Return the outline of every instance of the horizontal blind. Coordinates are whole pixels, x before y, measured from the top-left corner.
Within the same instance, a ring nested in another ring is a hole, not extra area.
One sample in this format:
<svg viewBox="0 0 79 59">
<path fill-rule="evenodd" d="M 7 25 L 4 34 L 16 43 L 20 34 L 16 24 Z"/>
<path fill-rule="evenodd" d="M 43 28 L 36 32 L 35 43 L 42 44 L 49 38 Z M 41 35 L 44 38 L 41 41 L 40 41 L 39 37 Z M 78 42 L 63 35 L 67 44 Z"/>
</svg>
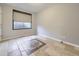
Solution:
<svg viewBox="0 0 79 59">
<path fill-rule="evenodd" d="M 32 20 L 32 15 L 30 15 L 18 12 L 14 11 L 14 21 L 19 22 L 31 22 Z"/>
</svg>

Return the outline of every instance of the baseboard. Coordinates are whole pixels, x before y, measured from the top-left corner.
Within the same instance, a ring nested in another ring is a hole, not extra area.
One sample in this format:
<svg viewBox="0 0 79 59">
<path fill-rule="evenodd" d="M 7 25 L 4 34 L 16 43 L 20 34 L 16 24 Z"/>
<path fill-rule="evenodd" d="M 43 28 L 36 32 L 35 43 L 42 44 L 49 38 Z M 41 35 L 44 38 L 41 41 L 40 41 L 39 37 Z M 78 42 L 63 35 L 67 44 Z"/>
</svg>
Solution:
<svg viewBox="0 0 79 59">
<path fill-rule="evenodd" d="M 51 39 L 56 40 L 54 41 L 62 42 L 66 44 L 70 45 L 74 47 L 79 48 L 79 45 L 75 44 L 65 41 L 63 41 L 60 39 L 52 37 L 46 35 L 40 34 L 39 36 L 45 37 Z"/>
<path fill-rule="evenodd" d="M 18 38 L 27 37 L 31 36 L 33 35 L 28 35 L 30 36 L 23 36 L 12 38 L 7 38 L 3 39 L 3 37 L 0 42 L 0 43 L 3 42 L 11 40 L 14 40 Z M 33 36 L 36 36 L 35 33 Z"/>
</svg>

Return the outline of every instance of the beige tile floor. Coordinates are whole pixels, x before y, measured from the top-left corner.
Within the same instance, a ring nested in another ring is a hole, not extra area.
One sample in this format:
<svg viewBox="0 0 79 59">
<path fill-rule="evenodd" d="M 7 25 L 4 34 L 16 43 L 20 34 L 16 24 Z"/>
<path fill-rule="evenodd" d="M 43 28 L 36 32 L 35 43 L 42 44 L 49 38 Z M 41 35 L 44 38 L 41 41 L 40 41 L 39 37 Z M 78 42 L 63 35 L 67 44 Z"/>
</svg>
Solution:
<svg viewBox="0 0 79 59">
<path fill-rule="evenodd" d="M 24 49 L 28 48 L 24 45 L 27 45 L 28 47 L 27 43 L 21 43 L 27 41 L 27 39 L 32 39 L 36 38 L 40 40 L 45 43 L 47 44 L 37 50 L 31 54 L 29 55 L 32 56 L 78 56 L 79 54 L 79 52 L 78 47 L 76 50 L 75 47 L 62 43 L 60 43 L 51 39 L 46 38 L 42 37 L 40 39 L 40 36 L 30 36 L 28 37 L 24 37 L 10 40 L 6 41 L 0 43 L 0 56 L 9 56 L 7 55 L 12 56 L 27 56 L 26 50 L 25 52 Z"/>
</svg>

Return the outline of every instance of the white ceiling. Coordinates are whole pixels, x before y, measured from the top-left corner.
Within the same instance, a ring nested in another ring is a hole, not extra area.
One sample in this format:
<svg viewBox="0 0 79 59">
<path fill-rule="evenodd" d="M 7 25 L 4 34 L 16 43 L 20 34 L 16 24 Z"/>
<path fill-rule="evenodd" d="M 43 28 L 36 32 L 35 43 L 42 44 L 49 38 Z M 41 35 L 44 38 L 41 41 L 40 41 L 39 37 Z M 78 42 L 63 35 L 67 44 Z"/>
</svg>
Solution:
<svg viewBox="0 0 79 59">
<path fill-rule="evenodd" d="M 30 12 L 38 12 L 46 8 L 51 5 L 53 4 L 51 3 L 7 3 L 8 5 L 20 8 Z"/>
</svg>

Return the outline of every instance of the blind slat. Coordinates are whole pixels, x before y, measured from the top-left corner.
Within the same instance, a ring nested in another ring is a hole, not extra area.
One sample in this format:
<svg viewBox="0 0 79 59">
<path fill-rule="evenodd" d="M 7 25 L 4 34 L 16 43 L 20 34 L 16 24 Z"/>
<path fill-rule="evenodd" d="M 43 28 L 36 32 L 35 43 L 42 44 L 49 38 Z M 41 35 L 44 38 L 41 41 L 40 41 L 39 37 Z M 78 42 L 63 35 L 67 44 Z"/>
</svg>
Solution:
<svg viewBox="0 0 79 59">
<path fill-rule="evenodd" d="M 17 12 L 14 12 L 14 21 L 25 22 L 31 22 L 31 17 L 33 16 L 30 15 Z"/>
</svg>

